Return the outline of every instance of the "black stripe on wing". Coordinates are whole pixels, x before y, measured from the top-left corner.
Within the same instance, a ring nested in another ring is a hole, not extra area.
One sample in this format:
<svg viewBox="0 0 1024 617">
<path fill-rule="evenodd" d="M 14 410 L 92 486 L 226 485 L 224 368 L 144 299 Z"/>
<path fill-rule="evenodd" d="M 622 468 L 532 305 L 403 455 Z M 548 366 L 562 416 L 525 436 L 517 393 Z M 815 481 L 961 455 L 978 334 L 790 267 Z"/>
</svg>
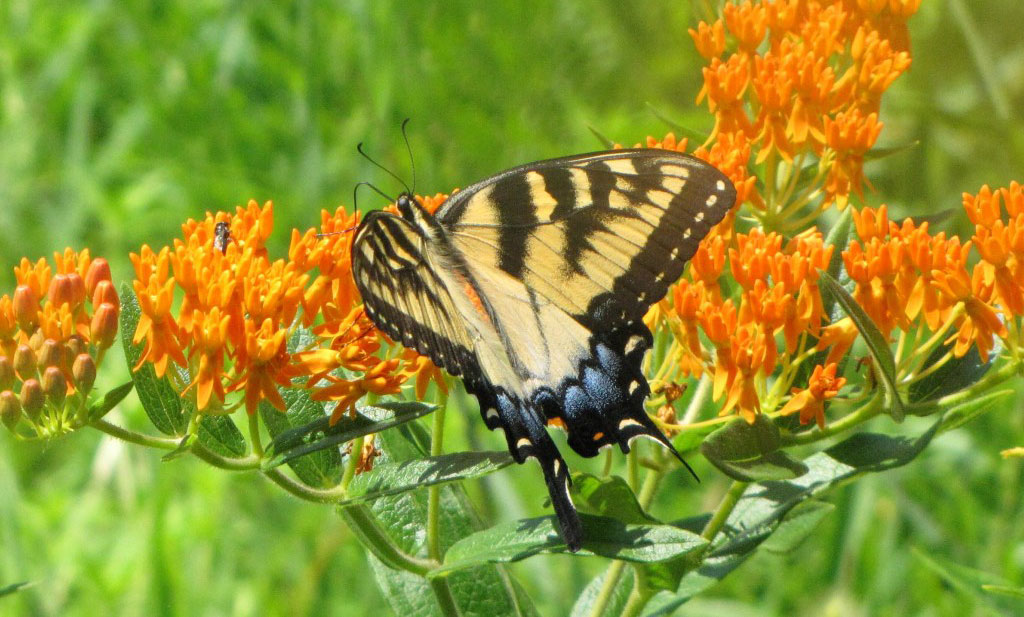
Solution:
<svg viewBox="0 0 1024 617">
<path fill-rule="evenodd" d="M 423 257 L 421 250 L 422 238 L 416 228 L 401 218 L 383 211 L 375 211 L 368 214 L 360 226 L 353 244 L 353 276 L 362 297 L 367 314 L 376 325 L 394 340 L 431 358 L 433 362 L 453 375 L 479 376 L 479 369 L 463 324 L 449 294 Z"/>
<path fill-rule="evenodd" d="M 497 251 L 497 266 L 545 296 L 590 329 L 606 329 L 639 319 L 682 273 L 687 260 L 696 252 L 700 240 L 724 217 L 735 201 L 735 188 L 723 174 L 706 162 L 678 152 L 650 149 L 635 149 L 604 152 L 535 163 L 506 171 L 455 194 L 437 213 L 437 219 L 470 258 L 474 251 Z"/>
</svg>

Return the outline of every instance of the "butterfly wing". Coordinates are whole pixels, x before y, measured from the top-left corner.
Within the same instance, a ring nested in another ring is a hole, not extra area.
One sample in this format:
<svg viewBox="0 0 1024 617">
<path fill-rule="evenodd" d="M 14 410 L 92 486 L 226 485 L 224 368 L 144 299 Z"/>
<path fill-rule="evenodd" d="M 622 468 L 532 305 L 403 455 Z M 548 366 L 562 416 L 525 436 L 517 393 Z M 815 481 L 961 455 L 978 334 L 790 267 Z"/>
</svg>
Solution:
<svg viewBox="0 0 1024 617">
<path fill-rule="evenodd" d="M 542 416 L 523 403 L 522 389 L 515 371 L 509 367 L 505 346 L 508 342 L 496 328 L 490 312 L 491 300 L 480 298 L 477 291 L 479 284 L 467 276 L 466 264 L 445 242 L 434 239 L 413 223 L 387 212 L 376 211 L 368 214 L 359 227 L 353 245 L 353 276 L 362 297 L 367 315 L 393 339 L 426 355 L 453 375 L 462 376 L 467 390 L 478 398 L 482 414 L 489 428 L 503 427 L 510 454 L 520 463 L 531 457 L 540 461 L 561 529 L 569 546 L 578 549 L 583 538 L 580 523 L 568 494 L 569 479 L 568 468 L 546 430 Z"/>
<path fill-rule="evenodd" d="M 578 549 L 583 538 L 579 519 L 568 495 L 569 471 L 544 426 L 551 423 L 567 428 L 571 448 L 585 456 L 594 456 L 603 445 L 619 444 L 624 452 L 636 436 L 649 436 L 673 448 L 643 410 L 649 389 L 640 364 L 653 338 L 640 319 L 649 306 L 663 297 L 710 228 L 722 218 L 735 201 L 735 190 L 727 178 L 707 163 L 676 152 L 646 149 L 612 151 L 544 161 L 508 170 L 453 195 L 432 218 L 422 213 L 410 220 L 383 213 L 368 214 L 355 237 L 353 272 L 371 318 L 395 339 L 431 357 L 435 363 L 464 378 L 467 389 L 477 397 L 488 428 L 503 428 L 510 451 L 517 462 L 532 457 L 540 462 L 563 535 L 571 549 Z"/>
<path fill-rule="evenodd" d="M 547 420 L 567 427 L 570 446 L 581 455 L 592 456 L 604 445 L 616 443 L 626 452 L 630 439 L 643 434 L 672 447 L 644 412 L 643 402 L 650 390 L 639 366 L 652 338 L 641 319 L 650 305 L 663 297 L 712 226 L 721 221 L 737 197 L 733 185 L 722 173 L 702 160 L 680 153 L 649 148 L 603 152 L 540 162 L 512 169 L 455 194 L 437 211 L 437 218 L 447 231 L 453 246 L 469 257 L 469 269 L 492 289 L 504 290 L 497 311 L 511 314 L 503 321 L 516 324 L 511 352 L 524 348 L 519 361 L 527 368 L 522 377 L 536 376 L 539 386 L 524 396 L 542 409 Z M 556 307 L 538 328 L 515 322 L 511 315 L 530 311 L 524 302 L 510 307 L 508 289 L 517 289 L 519 297 L 534 298 L 532 306 Z M 539 349 L 555 349 L 570 362 L 551 363 L 545 355 L 527 353 Z"/>
</svg>

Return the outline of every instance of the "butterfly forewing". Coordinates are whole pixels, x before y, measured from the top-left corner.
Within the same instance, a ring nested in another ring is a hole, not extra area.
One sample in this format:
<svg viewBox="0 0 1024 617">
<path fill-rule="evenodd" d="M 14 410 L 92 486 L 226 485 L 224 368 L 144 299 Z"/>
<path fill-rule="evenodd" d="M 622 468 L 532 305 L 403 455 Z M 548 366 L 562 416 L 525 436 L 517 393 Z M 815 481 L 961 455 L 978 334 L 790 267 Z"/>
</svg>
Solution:
<svg viewBox="0 0 1024 617">
<path fill-rule="evenodd" d="M 648 306 L 663 297 L 669 285 L 680 277 L 685 265 L 711 227 L 720 221 L 735 200 L 735 190 L 726 177 L 704 161 L 679 153 L 647 149 L 612 151 L 546 161 L 510 170 L 456 194 L 437 211 L 437 219 L 449 230 L 453 244 L 468 255 L 475 255 L 524 282 L 591 328 L 610 327 L 619 321 L 640 319 Z"/>
<path fill-rule="evenodd" d="M 712 226 L 723 218 L 737 197 L 732 183 L 714 167 L 691 156 L 661 149 L 610 151 L 539 162 L 505 171 L 456 193 L 432 216 L 416 207 L 403 218 L 380 211 L 368 215 L 357 232 L 353 250 L 353 272 L 370 318 L 394 339 L 427 355 L 437 364 L 464 378 L 467 390 L 478 398 L 487 427 L 503 428 L 510 452 L 518 462 L 535 457 L 541 464 L 563 536 L 574 551 L 582 541 L 582 527 L 568 494 L 569 471 L 544 426 L 553 423 L 567 429 L 569 446 L 584 456 L 594 456 L 602 446 L 617 444 L 626 452 L 633 437 L 647 436 L 673 448 L 647 415 L 643 403 L 650 391 L 640 364 L 653 338 L 640 319 L 649 306 L 663 297 Z"/>
</svg>

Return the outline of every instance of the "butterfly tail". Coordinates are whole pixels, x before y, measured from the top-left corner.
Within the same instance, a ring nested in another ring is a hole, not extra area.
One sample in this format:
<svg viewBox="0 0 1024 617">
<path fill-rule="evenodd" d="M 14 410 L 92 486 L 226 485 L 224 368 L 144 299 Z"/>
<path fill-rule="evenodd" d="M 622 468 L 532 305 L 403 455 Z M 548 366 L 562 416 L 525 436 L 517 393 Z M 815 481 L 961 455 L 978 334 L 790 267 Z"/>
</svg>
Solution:
<svg viewBox="0 0 1024 617">
<path fill-rule="evenodd" d="M 571 481 L 567 465 L 546 430 L 540 413 L 535 407 L 501 391 L 497 392 L 477 384 L 467 384 L 468 390 L 478 398 L 485 422 L 490 429 L 503 428 L 510 453 L 518 464 L 534 457 L 541 466 L 560 532 L 569 549 L 574 552 L 580 549 L 584 537 L 578 513 L 570 497 L 569 490 Z"/>
</svg>

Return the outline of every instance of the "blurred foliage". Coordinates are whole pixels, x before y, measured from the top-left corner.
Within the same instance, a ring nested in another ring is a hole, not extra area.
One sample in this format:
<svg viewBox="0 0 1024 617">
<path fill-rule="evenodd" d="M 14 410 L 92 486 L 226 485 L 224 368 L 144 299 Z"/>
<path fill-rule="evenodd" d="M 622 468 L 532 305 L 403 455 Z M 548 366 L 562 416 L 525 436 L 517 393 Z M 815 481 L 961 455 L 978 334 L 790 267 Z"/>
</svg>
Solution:
<svg viewBox="0 0 1024 617">
<path fill-rule="evenodd" d="M 686 30 L 698 19 L 679 3 L 469 1 L 418 3 L 367 0 L 338 3 L 96 1 L 76 4 L 7 0 L 0 10 L 0 264 L 42 256 L 69 245 L 108 257 L 119 281 L 129 276 L 127 254 L 145 243 L 166 243 L 184 219 L 254 199 L 275 201 L 278 217 L 277 247 L 286 248 L 289 228 L 315 225 L 319 209 L 351 204 L 353 184 L 369 179 L 393 194 L 398 185 L 355 153 L 356 142 L 405 179 L 412 176 L 397 126 L 408 116 L 419 192 L 445 191 L 519 162 L 600 148 L 589 127 L 627 145 L 672 129 L 657 114 L 696 130 L 708 130 L 711 117 L 693 104 L 699 84 L 699 61 Z M 42 615 L 365 614 L 384 605 L 362 549 L 332 509 L 299 503 L 251 475 L 232 475 L 183 458 L 163 465 L 157 455 L 84 432 L 42 448 L 0 436 L 0 587 L 26 580 L 34 585 L 0 600 L 0 613 Z M 836 495 L 836 513 L 824 519 L 814 538 L 792 553 L 759 557 L 676 614 L 983 615 L 984 601 L 951 588 L 912 548 L 947 561 L 1020 580 L 1024 567 L 1021 462 L 1000 460 L 998 451 L 1024 443 L 1019 403 L 942 437 L 912 466 L 863 480 Z M 867 175 L 877 190 L 866 201 L 891 203 L 895 215 L 937 215 L 958 206 L 961 192 L 1024 179 L 1024 47 L 1019 32 L 1024 10 L 1016 0 L 926 2 L 911 24 L 914 66 L 886 95 L 881 146 L 919 145 L 868 166 Z M 543 614 L 564 614 L 602 561 L 539 557 L 508 568 L 525 586 Z M 536 514 L 544 497 L 534 475 L 507 470 L 465 487 L 491 518 Z M 666 478 L 687 491 L 662 491 L 657 509 L 681 518 L 710 507 L 727 484 L 704 460 L 694 461 L 705 483 L 693 490 L 680 473 Z M 502 449 L 501 437 L 485 431 L 471 400 L 461 397 L 466 413 L 449 413 L 449 449 Z M 132 402 L 113 412 L 125 424 L 144 427 L 141 411 Z M 123 375 L 100 376 L 100 388 L 116 385 Z M 375 207 L 381 200 L 367 190 L 360 207 Z M 966 221 L 955 218 L 937 223 L 952 231 Z M 10 288 L 14 276 L 0 270 L 0 287 Z"/>
</svg>

